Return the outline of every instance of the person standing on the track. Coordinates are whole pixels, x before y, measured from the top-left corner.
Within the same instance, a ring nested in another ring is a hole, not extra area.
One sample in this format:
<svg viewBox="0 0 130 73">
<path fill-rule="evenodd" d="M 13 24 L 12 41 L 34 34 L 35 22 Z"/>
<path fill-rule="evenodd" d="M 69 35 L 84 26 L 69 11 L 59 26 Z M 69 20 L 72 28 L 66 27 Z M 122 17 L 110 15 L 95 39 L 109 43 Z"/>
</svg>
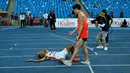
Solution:
<svg viewBox="0 0 130 73">
<path fill-rule="evenodd" d="M 78 25 L 76 29 L 71 32 L 70 31 L 70 35 L 74 34 L 74 31 L 75 33 L 78 29 L 78 34 L 76 38 L 76 44 L 74 48 L 75 48 L 74 52 L 70 60 L 69 61 L 65 60 L 63 62 L 65 65 L 70 66 L 72 65 L 73 61 L 73 60 L 76 56 L 80 47 L 82 47 L 84 54 L 86 58 L 86 61 L 85 62 L 81 62 L 85 64 L 90 64 L 88 55 L 88 51 L 86 47 L 86 44 L 88 36 L 88 26 L 87 19 L 85 15 L 81 10 L 81 6 L 79 4 L 75 4 L 73 7 L 75 13 L 78 14 Z"/>
<path fill-rule="evenodd" d="M 96 25 L 101 28 L 101 31 L 98 34 L 96 38 L 96 40 L 97 40 L 98 44 L 97 48 L 104 48 L 104 50 L 107 50 L 109 48 L 107 47 L 106 38 L 107 37 L 108 31 L 109 30 L 109 26 L 105 17 L 105 13 L 102 12 L 102 13 L 99 14 L 99 16 L 98 16 L 98 21 L 96 21 Z M 103 45 L 102 44 L 103 43 Z M 103 46 L 104 45 L 104 46 Z"/>
<path fill-rule="evenodd" d="M 56 23 L 56 18 L 55 13 L 51 10 L 49 15 L 48 16 L 49 24 L 50 22 L 51 31 L 55 31 L 56 30 L 55 21 Z"/>
<path fill-rule="evenodd" d="M 109 27 L 110 29 L 112 22 L 113 24 L 113 20 L 111 16 L 107 14 L 106 10 L 104 9 L 103 8 L 102 12 L 105 13 L 105 18 L 107 22 L 108 26 L 109 24 L 108 30 L 109 32 Z M 109 38 L 109 34 L 108 32 L 106 39 L 106 42 L 108 46 Z"/>
</svg>

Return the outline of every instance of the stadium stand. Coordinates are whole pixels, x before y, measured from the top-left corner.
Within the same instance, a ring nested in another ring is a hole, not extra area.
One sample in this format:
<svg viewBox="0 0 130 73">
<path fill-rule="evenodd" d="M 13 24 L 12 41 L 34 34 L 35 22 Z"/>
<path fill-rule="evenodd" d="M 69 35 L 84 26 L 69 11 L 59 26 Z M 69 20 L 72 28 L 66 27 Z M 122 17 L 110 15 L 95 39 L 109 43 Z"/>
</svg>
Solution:
<svg viewBox="0 0 130 73">
<path fill-rule="evenodd" d="M 9 0 L 0 0 L 0 8 L 2 11 L 6 11 L 8 6 Z"/>
<path fill-rule="evenodd" d="M 106 9 L 108 12 L 109 14 L 111 10 L 112 11 L 114 12 L 114 16 L 115 18 L 119 18 L 120 14 L 120 12 L 122 9 L 124 13 L 124 17 L 126 18 L 130 17 L 130 8 L 129 10 L 130 6 L 130 1 L 128 0 L 82 0 L 82 2 L 87 9 L 88 9 L 89 13 L 94 12 L 94 16 L 95 18 L 96 14 L 98 14 L 103 10 L 101 9 Z M 95 3 L 96 4 L 100 5 L 98 7 L 94 7 Z"/>
<path fill-rule="evenodd" d="M 31 13 L 34 17 L 38 17 L 40 12 L 44 13 L 45 12 L 50 13 L 48 12 L 52 9 L 55 13 L 57 18 L 67 18 L 69 14 L 70 15 L 71 15 L 72 7 L 73 4 L 74 6 L 75 2 L 66 0 L 67 1 L 61 0 L 16 0 L 15 8 L 14 13 L 16 13 L 20 14 L 22 12 L 26 13 L 26 9 L 29 9 Z"/>
</svg>

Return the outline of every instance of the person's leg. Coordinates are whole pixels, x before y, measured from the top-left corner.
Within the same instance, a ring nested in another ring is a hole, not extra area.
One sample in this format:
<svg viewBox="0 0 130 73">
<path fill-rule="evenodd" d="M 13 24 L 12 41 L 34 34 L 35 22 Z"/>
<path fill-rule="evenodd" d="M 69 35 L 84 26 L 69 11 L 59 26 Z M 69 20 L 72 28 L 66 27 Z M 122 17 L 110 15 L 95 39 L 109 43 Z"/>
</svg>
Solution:
<svg viewBox="0 0 130 73">
<path fill-rule="evenodd" d="M 50 27 L 52 31 L 53 29 L 53 24 L 51 20 L 50 22 Z"/>
<path fill-rule="evenodd" d="M 16 24 L 18 27 L 18 20 L 16 20 Z"/>
<path fill-rule="evenodd" d="M 56 29 L 55 22 L 53 22 L 53 27 L 55 31 Z"/>
<path fill-rule="evenodd" d="M 43 22 L 41 18 L 40 20 L 40 25 L 42 25 L 42 21 Z"/>
<path fill-rule="evenodd" d="M 84 41 L 83 42 L 81 46 L 83 50 L 84 54 L 86 58 L 86 62 L 89 62 L 88 49 L 87 51 L 86 44 L 88 42 Z"/>
<path fill-rule="evenodd" d="M 74 46 L 72 45 L 68 45 L 66 48 L 66 49 L 68 53 L 71 52 L 71 54 L 74 50 Z"/>
<path fill-rule="evenodd" d="M 22 29 L 24 26 L 24 20 L 22 20 Z"/>
<path fill-rule="evenodd" d="M 72 63 L 77 54 L 79 49 L 83 42 L 82 38 L 80 38 L 76 43 L 76 45 L 75 45 L 73 54 L 70 60 L 68 61 L 71 63 Z"/>
<path fill-rule="evenodd" d="M 109 38 L 109 32 L 106 37 L 106 42 L 108 46 Z"/>
<path fill-rule="evenodd" d="M 21 29 L 22 27 L 23 21 L 21 19 Z"/>
<path fill-rule="evenodd" d="M 72 58 L 68 61 L 64 60 L 63 63 L 68 66 L 71 66 L 74 59 L 77 54 L 79 49 L 83 42 L 82 38 L 80 38 L 76 43 L 73 54 L 71 57 Z"/>
<path fill-rule="evenodd" d="M 23 20 L 23 28 L 25 28 L 26 22 L 27 21 Z"/>
<path fill-rule="evenodd" d="M 102 33 L 102 39 L 104 46 L 104 50 L 105 50 L 109 49 L 107 47 L 106 39 L 108 32 L 104 31 Z"/>
<path fill-rule="evenodd" d="M 30 20 L 30 25 L 33 26 L 33 23 L 31 19 Z"/>
<path fill-rule="evenodd" d="M 101 40 L 102 35 L 102 31 L 101 33 L 100 31 L 96 37 L 96 41 L 97 41 L 99 46 L 96 48 L 103 48 Z"/>
<path fill-rule="evenodd" d="M 13 18 L 11 21 L 12 27 L 13 25 Z"/>
</svg>

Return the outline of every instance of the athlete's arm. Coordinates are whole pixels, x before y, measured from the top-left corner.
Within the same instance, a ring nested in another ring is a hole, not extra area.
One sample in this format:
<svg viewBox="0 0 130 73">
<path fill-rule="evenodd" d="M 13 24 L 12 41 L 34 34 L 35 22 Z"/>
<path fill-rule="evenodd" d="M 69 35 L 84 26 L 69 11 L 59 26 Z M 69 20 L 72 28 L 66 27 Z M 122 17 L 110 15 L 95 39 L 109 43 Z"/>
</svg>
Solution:
<svg viewBox="0 0 130 73">
<path fill-rule="evenodd" d="M 77 30 L 77 28 L 75 28 L 71 33 L 70 31 L 69 35 L 73 35 Z"/>
<path fill-rule="evenodd" d="M 30 59 L 26 61 L 28 62 L 41 62 L 47 59 L 47 56 L 44 57 L 44 58 L 38 60 L 34 60 Z"/>
</svg>

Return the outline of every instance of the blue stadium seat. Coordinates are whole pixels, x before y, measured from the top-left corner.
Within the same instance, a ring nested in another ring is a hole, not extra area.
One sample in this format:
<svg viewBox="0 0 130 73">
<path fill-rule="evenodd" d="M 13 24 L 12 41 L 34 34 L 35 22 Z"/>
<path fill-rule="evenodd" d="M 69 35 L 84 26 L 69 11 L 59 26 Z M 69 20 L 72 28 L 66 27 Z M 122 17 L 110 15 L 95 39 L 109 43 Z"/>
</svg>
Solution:
<svg viewBox="0 0 130 73">
<path fill-rule="evenodd" d="M 26 8 L 28 8 L 31 12 L 32 15 L 36 17 L 38 17 L 40 12 L 45 12 L 49 13 L 51 9 L 54 10 L 55 13 L 57 18 L 66 18 L 70 13 L 71 15 L 72 7 L 72 6 L 70 8 L 70 5 L 73 5 L 75 4 L 75 2 L 69 1 L 65 0 L 67 1 L 57 0 L 16 0 L 16 2 L 17 2 L 15 6 L 16 6 L 14 12 L 20 14 L 22 12 L 26 12 Z"/>
<path fill-rule="evenodd" d="M 0 0 L 0 9 L 2 9 L 2 11 L 7 11 L 7 7 L 8 7 L 9 0 Z"/>
<path fill-rule="evenodd" d="M 130 18 L 130 8 L 129 10 L 130 6 L 130 1 L 128 0 L 82 0 L 82 4 L 83 3 L 85 7 L 87 7 L 88 10 L 91 14 L 91 12 L 98 13 L 99 13 L 103 10 L 101 9 L 106 9 L 109 15 L 110 11 L 113 11 L 114 13 L 114 17 L 118 18 L 117 17 L 119 18 L 120 12 L 122 9 L 124 13 L 124 17 L 128 18 L 129 16 Z M 93 9 L 95 8 L 93 7 L 95 3 L 99 4 L 101 6 L 98 8 Z"/>
</svg>

